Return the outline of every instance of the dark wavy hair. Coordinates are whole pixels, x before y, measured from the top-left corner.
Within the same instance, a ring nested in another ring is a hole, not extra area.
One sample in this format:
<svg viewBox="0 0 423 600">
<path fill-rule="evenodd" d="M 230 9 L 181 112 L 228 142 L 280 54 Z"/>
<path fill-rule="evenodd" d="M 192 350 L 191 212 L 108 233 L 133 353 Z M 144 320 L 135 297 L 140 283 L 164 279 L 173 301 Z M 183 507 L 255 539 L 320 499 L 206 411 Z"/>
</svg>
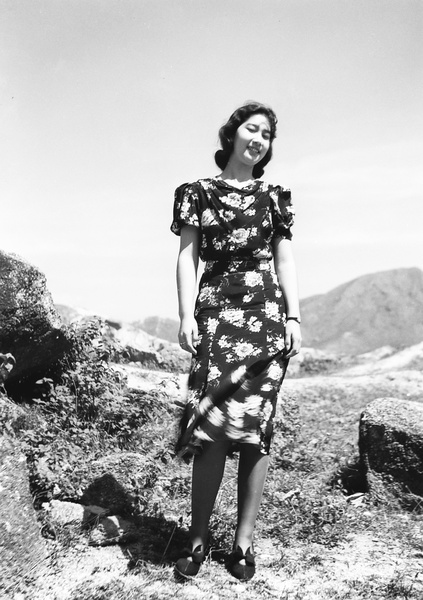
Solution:
<svg viewBox="0 0 423 600">
<path fill-rule="evenodd" d="M 276 136 L 277 120 L 275 113 L 271 108 L 263 104 L 256 102 L 250 102 L 236 109 L 226 123 L 219 129 L 219 140 L 222 148 L 215 153 L 215 161 L 218 167 L 223 171 L 226 167 L 234 148 L 234 141 L 236 132 L 240 125 L 250 118 L 253 114 L 262 114 L 268 119 L 270 126 L 270 146 L 268 151 L 261 161 L 254 166 L 252 173 L 255 178 L 261 177 L 264 172 L 264 168 L 272 158 L 272 143 Z"/>
</svg>

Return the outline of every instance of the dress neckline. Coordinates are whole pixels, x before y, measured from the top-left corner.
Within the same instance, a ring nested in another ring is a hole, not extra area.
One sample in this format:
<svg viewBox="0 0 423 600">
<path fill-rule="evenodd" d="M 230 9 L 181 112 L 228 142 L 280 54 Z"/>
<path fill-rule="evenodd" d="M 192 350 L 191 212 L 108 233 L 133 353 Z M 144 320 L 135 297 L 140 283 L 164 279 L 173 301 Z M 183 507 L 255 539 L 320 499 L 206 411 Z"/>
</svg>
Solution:
<svg viewBox="0 0 423 600">
<path fill-rule="evenodd" d="M 252 180 L 251 182 L 242 187 L 238 187 L 218 177 L 213 177 L 212 180 L 216 184 L 222 187 L 231 188 L 229 189 L 235 190 L 240 193 L 256 191 L 262 182 L 257 179 Z"/>
</svg>

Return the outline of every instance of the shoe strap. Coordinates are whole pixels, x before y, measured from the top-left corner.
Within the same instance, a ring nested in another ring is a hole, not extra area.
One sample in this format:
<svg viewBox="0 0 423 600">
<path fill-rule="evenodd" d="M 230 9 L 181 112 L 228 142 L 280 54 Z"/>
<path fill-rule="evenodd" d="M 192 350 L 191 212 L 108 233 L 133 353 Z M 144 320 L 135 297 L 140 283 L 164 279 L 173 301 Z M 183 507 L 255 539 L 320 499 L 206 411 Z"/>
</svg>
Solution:
<svg viewBox="0 0 423 600">
<path fill-rule="evenodd" d="M 238 562 L 242 560 L 245 560 L 246 565 L 255 565 L 255 559 L 254 555 L 251 551 L 251 547 L 248 547 L 245 553 L 243 551 L 239 545 L 238 545 L 232 556 L 234 561 Z"/>
<path fill-rule="evenodd" d="M 203 547 L 202 545 L 198 545 L 195 549 L 188 548 L 184 548 L 183 551 L 183 556 L 187 558 L 190 557 L 194 563 L 199 564 L 203 562 L 205 557 L 205 553 L 202 549 Z"/>
</svg>

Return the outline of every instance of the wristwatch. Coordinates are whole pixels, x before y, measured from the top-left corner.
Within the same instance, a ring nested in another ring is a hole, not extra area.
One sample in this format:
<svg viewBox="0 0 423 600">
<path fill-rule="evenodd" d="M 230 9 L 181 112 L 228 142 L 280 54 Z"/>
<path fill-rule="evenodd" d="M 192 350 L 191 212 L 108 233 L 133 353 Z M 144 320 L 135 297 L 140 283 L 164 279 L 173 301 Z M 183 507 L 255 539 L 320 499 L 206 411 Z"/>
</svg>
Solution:
<svg viewBox="0 0 423 600">
<path fill-rule="evenodd" d="M 291 317 L 287 317 L 286 319 L 287 323 L 289 320 L 295 321 L 299 324 L 301 324 L 301 318 L 299 317 L 289 316 Z"/>
</svg>

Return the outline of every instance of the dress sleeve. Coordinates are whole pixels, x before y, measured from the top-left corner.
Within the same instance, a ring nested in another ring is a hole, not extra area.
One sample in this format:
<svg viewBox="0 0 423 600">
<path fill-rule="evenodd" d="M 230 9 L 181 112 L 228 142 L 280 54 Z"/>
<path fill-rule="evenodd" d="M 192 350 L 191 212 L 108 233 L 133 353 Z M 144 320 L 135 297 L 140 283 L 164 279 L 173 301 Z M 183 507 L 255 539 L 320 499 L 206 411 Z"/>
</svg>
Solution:
<svg viewBox="0 0 423 600">
<path fill-rule="evenodd" d="M 269 193 L 272 200 L 272 213 L 274 233 L 273 236 L 291 240 L 292 236 L 291 228 L 294 223 L 295 211 L 291 202 L 291 190 L 286 190 L 279 186 L 277 186 Z"/>
<path fill-rule="evenodd" d="M 200 227 L 200 220 L 199 197 L 194 184 L 183 184 L 176 189 L 175 193 L 173 213 L 173 220 L 170 228 L 173 233 L 180 236 L 181 228 L 185 225 L 189 225 L 197 227 Z"/>
</svg>

